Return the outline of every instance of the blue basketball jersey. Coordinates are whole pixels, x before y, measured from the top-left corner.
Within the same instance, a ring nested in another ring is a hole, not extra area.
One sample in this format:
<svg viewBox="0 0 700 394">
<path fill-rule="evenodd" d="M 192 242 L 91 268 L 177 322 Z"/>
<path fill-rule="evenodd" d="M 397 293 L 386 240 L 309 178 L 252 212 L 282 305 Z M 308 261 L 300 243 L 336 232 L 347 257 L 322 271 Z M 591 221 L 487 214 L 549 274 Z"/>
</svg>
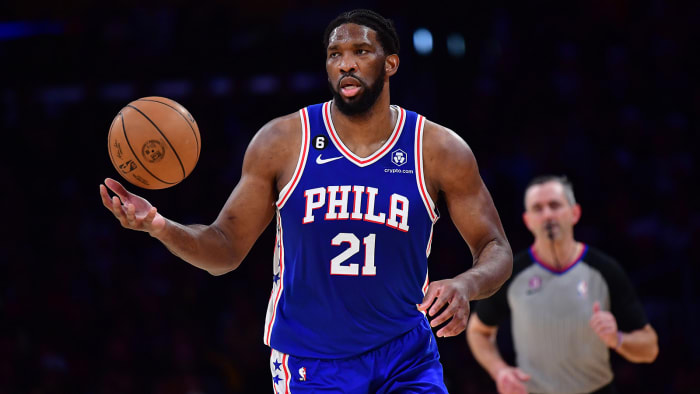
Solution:
<svg viewBox="0 0 700 394">
<path fill-rule="evenodd" d="M 265 344 L 279 351 L 299 357 L 320 358 L 343 358 L 361 354 L 415 328 L 426 316 L 415 308 L 422 300 L 428 285 L 427 263 L 434 224 L 439 215 L 427 191 L 423 175 L 422 148 L 424 117 L 392 105 L 398 120 L 391 135 L 383 146 L 369 157 L 359 158 L 345 146 L 336 133 L 331 116 L 331 101 L 299 110 L 302 123 L 302 144 L 297 166 L 291 180 L 281 191 L 277 203 L 277 226 L 273 268 L 273 287 L 268 307 L 264 333 Z"/>
</svg>

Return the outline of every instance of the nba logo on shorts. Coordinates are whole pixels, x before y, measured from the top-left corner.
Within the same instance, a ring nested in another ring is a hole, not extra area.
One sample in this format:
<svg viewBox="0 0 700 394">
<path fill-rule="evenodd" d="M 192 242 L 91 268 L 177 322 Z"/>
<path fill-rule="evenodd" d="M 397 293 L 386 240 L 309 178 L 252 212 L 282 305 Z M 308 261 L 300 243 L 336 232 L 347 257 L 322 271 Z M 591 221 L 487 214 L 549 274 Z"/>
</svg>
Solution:
<svg viewBox="0 0 700 394">
<path fill-rule="evenodd" d="M 300 381 L 306 381 L 306 369 L 305 367 L 301 367 L 298 372 L 299 372 L 300 377 L 299 378 Z"/>
</svg>

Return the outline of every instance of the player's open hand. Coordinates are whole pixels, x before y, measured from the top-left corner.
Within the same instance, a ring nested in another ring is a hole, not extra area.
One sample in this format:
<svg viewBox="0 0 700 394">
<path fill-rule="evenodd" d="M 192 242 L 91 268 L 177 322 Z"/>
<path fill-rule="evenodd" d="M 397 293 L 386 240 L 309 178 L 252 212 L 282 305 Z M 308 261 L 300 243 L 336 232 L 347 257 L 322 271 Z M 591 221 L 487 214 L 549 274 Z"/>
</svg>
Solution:
<svg viewBox="0 0 700 394">
<path fill-rule="evenodd" d="M 615 317 L 608 311 L 601 310 L 600 304 L 597 300 L 593 306 L 593 314 L 589 322 L 590 325 L 594 331 L 599 337 L 608 347 L 613 348 L 617 347 L 618 343 L 618 328 Z"/>
<path fill-rule="evenodd" d="M 417 306 L 420 311 L 427 311 L 428 316 L 435 317 L 430 321 L 431 327 L 436 327 L 452 318 L 449 323 L 437 331 L 436 335 L 439 337 L 446 337 L 458 335 L 465 330 L 470 312 L 467 284 L 458 278 L 450 279 L 437 281 L 430 283 L 422 303 Z M 444 306 L 445 308 L 439 315 L 435 316 Z"/>
<path fill-rule="evenodd" d="M 148 232 L 152 235 L 154 235 L 165 227 L 165 218 L 157 212 L 156 208 L 143 198 L 127 191 L 120 183 L 113 179 L 107 178 L 104 185 L 100 184 L 100 194 L 104 206 L 114 214 L 124 228 L 135 230 Z M 108 188 L 117 195 L 110 197 L 107 188 Z"/>
<path fill-rule="evenodd" d="M 496 380 L 497 389 L 499 394 L 527 394 L 527 390 L 524 383 L 530 379 L 530 376 L 518 368 L 512 367 L 507 367 L 497 371 Z"/>
</svg>

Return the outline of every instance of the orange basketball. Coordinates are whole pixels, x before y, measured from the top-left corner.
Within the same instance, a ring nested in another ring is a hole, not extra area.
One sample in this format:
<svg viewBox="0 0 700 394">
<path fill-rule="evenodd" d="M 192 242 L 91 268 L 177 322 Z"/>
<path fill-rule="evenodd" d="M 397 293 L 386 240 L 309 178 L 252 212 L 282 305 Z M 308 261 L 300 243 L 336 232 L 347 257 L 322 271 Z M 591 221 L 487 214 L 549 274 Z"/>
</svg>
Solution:
<svg viewBox="0 0 700 394">
<path fill-rule="evenodd" d="M 192 172 L 199 158 L 201 143 L 199 129 L 193 117 L 183 106 L 172 100 L 162 97 L 145 97 L 131 102 L 122 109 L 114 119 L 109 130 L 108 141 L 109 155 L 114 166 L 124 179 L 133 184 L 146 189 L 164 189 L 175 185 L 183 180 Z"/>
</svg>

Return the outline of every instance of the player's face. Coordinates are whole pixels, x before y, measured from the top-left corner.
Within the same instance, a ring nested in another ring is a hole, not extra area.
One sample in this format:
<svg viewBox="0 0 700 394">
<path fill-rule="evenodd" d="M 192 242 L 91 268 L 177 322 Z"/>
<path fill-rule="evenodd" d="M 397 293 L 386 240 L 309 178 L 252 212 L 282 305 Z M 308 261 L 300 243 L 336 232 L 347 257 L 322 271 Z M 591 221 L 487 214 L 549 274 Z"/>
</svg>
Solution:
<svg viewBox="0 0 700 394">
<path fill-rule="evenodd" d="M 376 32 L 368 27 L 350 23 L 338 26 L 330 33 L 326 62 L 329 85 L 334 97 L 334 103 L 341 112 L 347 115 L 352 115 L 364 113 L 370 109 L 382 92 L 386 78 L 385 60 L 386 56 L 376 36 Z"/>
<path fill-rule="evenodd" d="M 525 200 L 526 210 L 523 216 L 524 221 L 526 225 L 536 238 L 548 238 L 548 226 L 551 227 L 552 235 L 555 240 L 562 239 L 568 237 L 573 237 L 573 228 L 580 218 L 580 206 L 577 204 L 571 205 L 567 199 L 565 193 L 564 186 L 555 180 L 547 183 L 532 186 L 526 191 Z"/>
</svg>

